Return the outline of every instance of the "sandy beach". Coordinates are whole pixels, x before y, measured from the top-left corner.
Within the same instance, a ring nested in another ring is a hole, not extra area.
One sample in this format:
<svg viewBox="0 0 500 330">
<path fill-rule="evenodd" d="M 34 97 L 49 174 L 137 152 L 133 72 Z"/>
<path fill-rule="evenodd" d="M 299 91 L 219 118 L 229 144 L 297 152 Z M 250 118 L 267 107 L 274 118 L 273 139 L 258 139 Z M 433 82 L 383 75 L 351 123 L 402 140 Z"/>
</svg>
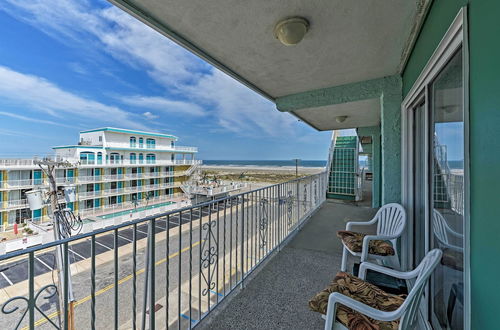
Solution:
<svg viewBox="0 0 500 330">
<path fill-rule="evenodd" d="M 209 165 L 203 165 L 201 168 L 202 173 L 210 177 L 216 177 L 222 180 L 252 182 L 267 183 L 271 184 L 283 182 L 294 179 L 296 176 L 296 170 L 295 166 L 257 166 L 253 165 L 245 166 Z M 298 176 L 304 176 L 319 173 L 326 169 L 322 167 L 298 167 Z"/>
</svg>

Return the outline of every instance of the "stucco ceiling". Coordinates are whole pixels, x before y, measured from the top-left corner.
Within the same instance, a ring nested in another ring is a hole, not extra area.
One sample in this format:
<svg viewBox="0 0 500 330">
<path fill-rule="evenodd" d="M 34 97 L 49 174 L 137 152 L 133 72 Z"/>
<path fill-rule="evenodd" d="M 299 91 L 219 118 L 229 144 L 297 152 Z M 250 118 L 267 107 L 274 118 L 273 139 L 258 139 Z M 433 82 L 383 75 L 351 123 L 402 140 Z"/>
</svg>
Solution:
<svg viewBox="0 0 500 330">
<path fill-rule="evenodd" d="M 110 0 L 151 25 L 162 26 L 170 37 L 187 41 L 188 47 L 206 55 L 213 64 L 225 67 L 254 86 L 270 99 L 282 96 L 315 89 L 334 86 L 396 74 L 402 60 L 402 55 L 414 24 L 418 0 L 365 0 L 356 2 L 351 0 L 253 0 L 249 1 L 239 0 Z M 288 47 L 283 45 L 273 36 L 273 28 L 279 20 L 292 16 L 301 16 L 310 21 L 310 30 L 299 45 Z"/>
<path fill-rule="evenodd" d="M 333 105 L 302 109 L 293 111 L 293 112 L 298 118 L 303 120 L 318 130 L 332 130 L 352 128 L 363 127 L 378 126 L 380 123 L 380 100 L 379 98 L 372 99 Z M 344 122 L 337 122 L 337 116 L 347 116 Z"/>
</svg>

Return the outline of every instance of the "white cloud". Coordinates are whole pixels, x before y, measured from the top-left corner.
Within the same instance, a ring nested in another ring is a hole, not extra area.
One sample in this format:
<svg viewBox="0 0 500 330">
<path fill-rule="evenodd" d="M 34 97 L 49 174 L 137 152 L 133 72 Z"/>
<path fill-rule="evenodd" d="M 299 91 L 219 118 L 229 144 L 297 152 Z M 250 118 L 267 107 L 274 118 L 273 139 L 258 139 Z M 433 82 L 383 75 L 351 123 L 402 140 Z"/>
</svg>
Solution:
<svg viewBox="0 0 500 330">
<path fill-rule="evenodd" d="M 194 116 L 202 116 L 206 114 L 202 107 L 196 104 L 188 102 L 173 100 L 164 97 L 152 96 L 145 96 L 137 95 L 135 96 L 120 97 L 119 100 L 126 104 L 144 108 L 152 109 L 161 111 L 165 113 L 178 114 L 182 114 Z"/>
<path fill-rule="evenodd" d="M 8 117 L 25 121 L 34 122 L 44 124 L 54 125 L 64 127 L 73 128 L 76 126 L 74 125 L 68 125 L 61 123 L 49 120 L 40 119 L 21 115 L 9 112 L 0 111 L 0 116 L 4 116 Z"/>
<path fill-rule="evenodd" d="M 158 119 L 159 117 L 159 116 L 152 113 L 148 111 L 146 112 L 144 112 L 143 115 L 146 119 L 151 120 Z"/>
<path fill-rule="evenodd" d="M 70 92 L 63 90 L 54 84 L 40 77 L 21 73 L 6 67 L 0 66 L 0 97 L 6 102 L 27 107 L 32 110 L 43 112 L 51 116 L 58 118 L 59 121 L 63 121 L 70 115 L 88 119 L 102 123 L 118 124 L 127 127 L 142 129 L 148 129 L 132 118 L 134 115 L 117 107 L 108 105 L 86 98 L 81 97 Z"/>
<path fill-rule="evenodd" d="M 123 97 L 122 101 L 128 104 L 164 112 L 181 113 L 196 116 L 206 115 L 209 108 L 209 115 L 215 118 L 214 123 L 227 130 L 249 136 L 268 135 L 279 136 L 296 134 L 299 126 L 293 116 L 278 112 L 273 104 L 221 72 L 207 64 L 184 49 L 119 9 L 113 6 L 92 7 L 87 1 L 55 0 L 48 1 L 40 0 L 3 0 L 10 5 L 2 5 L 11 15 L 24 20 L 65 42 L 80 44 L 92 42 L 97 43 L 97 48 L 102 49 L 115 58 L 137 69 L 146 71 L 149 76 L 177 97 L 173 100 L 162 95 L 150 96 L 137 95 Z"/>
</svg>

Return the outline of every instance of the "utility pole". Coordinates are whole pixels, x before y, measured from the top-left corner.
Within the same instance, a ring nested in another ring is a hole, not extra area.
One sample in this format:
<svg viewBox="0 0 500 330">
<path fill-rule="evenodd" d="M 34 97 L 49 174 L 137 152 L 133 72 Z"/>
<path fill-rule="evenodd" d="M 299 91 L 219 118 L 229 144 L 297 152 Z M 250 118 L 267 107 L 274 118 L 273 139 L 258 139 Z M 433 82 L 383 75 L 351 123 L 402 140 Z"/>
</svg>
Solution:
<svg viewBox="0 0 500 330">
<path fill-rule="evenodd" d="M 298 158 L 294 159 L 291 159 L 295 161 L 295 170 L 296 178 L 298 178 L 298 166 L 300 159 L 296 159 Z"/>
<path fill-rule="evenodd" d="M 57 243 L 62 237 L 61 233 L 61 229 L 58 217 L 56 215 L 56 211 L 59 211 L 58 197 L 57 195 L 56 170 L 57 167 L 72 167 L 71 162 L 52 160 L 47 158 L 42 160 L 35 160 L 34 164 L 39 166 L 49 179 L 49 195 L 54 231 L 54 239 Z M 69 319 L 68 330 L 75 330 L 74 321 L 74 299 L 71 281 L 71 272 L 68 264 L 68 275 L 67 273 L 68 283 L 64 283 L 64 265 L 62 249 L 62 245 L 58 245 L 56 249 L 56 258 L 58 270 L 59 294 L 58 293 L 60 308 L 62 309 L 64 305 L 64 299 L 63 295 L 65 291 L 64 286 L 68 284 L 68 297 L 65 297 L 69 300 L 68 321 Z"/>
</svg>

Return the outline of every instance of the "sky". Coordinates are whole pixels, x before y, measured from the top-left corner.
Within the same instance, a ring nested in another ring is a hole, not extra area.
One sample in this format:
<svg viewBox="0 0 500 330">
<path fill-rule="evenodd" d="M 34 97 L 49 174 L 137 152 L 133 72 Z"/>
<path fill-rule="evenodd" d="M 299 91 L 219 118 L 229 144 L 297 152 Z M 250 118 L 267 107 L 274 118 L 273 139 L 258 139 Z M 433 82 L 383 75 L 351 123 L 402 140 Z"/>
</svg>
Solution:
<svg viewBox="0 0 500 330">
<path fill-rule="evenodd" d="M 104 0 L 0 0 L 0 126 L 0 157 L 28 157 L 50 153 L 52 146 L 74 144 L 78 141 L 78 131 L 106 126 L 169 133 L 179 137 L 178 145 L 198 146 L 200 159 L 256 160 L 297 159 L 326 160 L 332 132 L 318 132 L 289 114 L 279 112 L 272 103 Z"/>
</svg>

